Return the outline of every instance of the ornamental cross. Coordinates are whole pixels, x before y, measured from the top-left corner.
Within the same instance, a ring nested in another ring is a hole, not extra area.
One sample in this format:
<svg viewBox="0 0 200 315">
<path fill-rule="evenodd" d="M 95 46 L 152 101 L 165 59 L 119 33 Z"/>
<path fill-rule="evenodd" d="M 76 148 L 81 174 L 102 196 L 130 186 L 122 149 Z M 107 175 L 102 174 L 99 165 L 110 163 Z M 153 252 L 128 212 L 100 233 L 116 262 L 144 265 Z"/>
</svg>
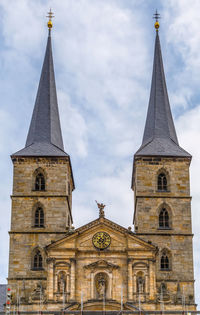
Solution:
<svg viewBox="0 0 200 315">
<path fill-rule="evenodd" d="M 49 18 L 49 21 L 53 20 L 51 19 L 55 17 L 54 16 L 53 14 L 55 14 L 51 11 L 51 7 L 50 10 L 47 14 L 49 14 L 45 17 Z"/>
<path fill-rule="evenodd" d="M 160 16 L 160 15 L 157 11 L 157 9 L 154 15 L 153 14 L 153 19 L 157 20 L 155 21 L 158 22 L 158 19 L 162 18 Z"/>
</svg>

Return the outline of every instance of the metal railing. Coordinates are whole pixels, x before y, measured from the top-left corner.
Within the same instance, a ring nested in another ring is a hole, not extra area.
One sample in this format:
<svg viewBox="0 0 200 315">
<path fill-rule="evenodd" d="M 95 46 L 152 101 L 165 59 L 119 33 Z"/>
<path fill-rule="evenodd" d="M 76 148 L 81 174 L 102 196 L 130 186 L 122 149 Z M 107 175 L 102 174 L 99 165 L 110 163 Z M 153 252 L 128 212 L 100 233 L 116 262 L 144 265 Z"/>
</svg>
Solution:
<svg viewBox="0 0 200 315">
<path fill-rule="evenodd" d="M 70 310 L 66 310 L 64 311 L 10 311 L 9 314 L 10 315 L 51 315 L 49 314 L 59 315 L 71 314 L 78 315 L 117 315 L 129 314 L 146 315 L 158 315 L 156 314 L 163 315 L 171 315 L 175 314 L 184 315 L 191 315 L 200 314 L 200 311 L 171 311 L 173 310 L 165 311 L 143 311 L 145 310 L 137 311 L 124 310 L 122 311 L 117 310 L 115 311 L 94 311 L 86 310 L 82 311 L 78 310 L 74 311 Z M 0 315 L 6 315 L 9 313 L 5 312 L 0 312 Z"/>
</svg>

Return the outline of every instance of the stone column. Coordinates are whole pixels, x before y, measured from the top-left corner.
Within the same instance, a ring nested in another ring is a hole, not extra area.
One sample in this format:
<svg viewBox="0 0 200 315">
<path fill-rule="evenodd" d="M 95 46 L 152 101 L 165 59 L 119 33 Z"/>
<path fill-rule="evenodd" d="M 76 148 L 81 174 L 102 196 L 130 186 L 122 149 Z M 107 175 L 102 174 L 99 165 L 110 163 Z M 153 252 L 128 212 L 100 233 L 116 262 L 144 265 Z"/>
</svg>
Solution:
<svg viewBox="0 0 200 315">
<path fill-rule="evenodd" d="M 109 273 L 109 292 L 108 299 L 112 299 L 112 286 L 113 288 L 112 280 L 113 276 L 112 278 L 112 273 Z"/>
<path fill-rule="evenodd" d="M 115 300 L 117 296 L 116 287 L 117 287 L 116 280 L 117 276 L 116 275 L 116 269 L 113 269 L 112 274 L 112 299 Z"/>
<path fill-rule="evenodd" d="M 67 298 L 67 302 L 69 300 L 70 286 L 69 288 L 70 277 L 68 273 L 67 275 L 67 281 L 66 288 Z"/>
<path fill-rule="evenodd" d="M 58 290 L 58 274 L 59 273 L 55 274 L 55 285 L 54 283 L 55 288 L 55 292 L 59 291 Z"/>
<path fill-rule="evenodd" d="M 155 298 L 155 292 L 156 294 L 155 289 L 155 265 L 153 260 L 152 259 L 149 263 L 149 299 L 152 300 Z"/>
<path fill-rule="evenodd" d="M 94 299 L 94 274 L 95 273 L 91 272 L 90 279 L 91 279 L 90 288 L 90 293 L 91 299 Z"/>
<path fill-rule="evenodd" d="M 133 287 L 134 299 L 136 302 L 136 295 L 137 287 L 136 283 L 137 279 L 135 274 L 133 277 Z"/>
<path fill-rule="evenodd" d="M 73 259 L 70 259 L 71 263 L 71 272 L 70 287 L 70 300 L 75 301 L 75 259 L 71 258 Z"/>
<path fill-rule="evenodd" d="M 55 259 L 53 258 L 47 258 L 48 273 L 47 278 L 47 292 L 48 300 L 53 300 L 54 294 L 53 296 L 54 290 L 54 265 Z"/>
<path fill-rule="evenodd" d="M 146 294 L 149 293 L 149 285 L 148 278 L 148 274 L 145 274 L 145 292 Z"/>
<path fill-rule="evenodd" d="M 128 300 L 132 300 L 133 298 L 133 282 L 132 267 L 132 259 L 128 259 Z"/>
</svg>

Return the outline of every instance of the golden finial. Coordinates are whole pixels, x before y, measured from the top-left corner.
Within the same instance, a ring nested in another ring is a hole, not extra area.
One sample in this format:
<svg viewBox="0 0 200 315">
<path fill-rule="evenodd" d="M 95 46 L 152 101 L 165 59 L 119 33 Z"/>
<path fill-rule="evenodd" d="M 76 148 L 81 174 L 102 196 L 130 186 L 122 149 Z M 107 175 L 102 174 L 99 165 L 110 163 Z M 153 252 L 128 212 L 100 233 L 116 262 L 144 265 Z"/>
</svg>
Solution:
<svg viewBox="0 0 200 315">
<path fill-rule="evenodd" d="M 153 17 L 156 21 L 154 25 L 154 26 L 156 30 L 157 32 L 158 30 L 160 25 L 159 24 L 158 19 L 160 19 L 160 15 L 157 11 L 157 9 Z"/>
<path fill-rule="evenodd" d="M 48 14 L 47 17 L 48 19 L 49 17 L 49 20 L 47 24 L 47 25 L 49 29 L 49 30 L 53 27 L 52 18 L 54 17 L 53 13 L 54 14 L 51 10 L 51 7 L 50 10 L 47 14 Z"/>
</svg>

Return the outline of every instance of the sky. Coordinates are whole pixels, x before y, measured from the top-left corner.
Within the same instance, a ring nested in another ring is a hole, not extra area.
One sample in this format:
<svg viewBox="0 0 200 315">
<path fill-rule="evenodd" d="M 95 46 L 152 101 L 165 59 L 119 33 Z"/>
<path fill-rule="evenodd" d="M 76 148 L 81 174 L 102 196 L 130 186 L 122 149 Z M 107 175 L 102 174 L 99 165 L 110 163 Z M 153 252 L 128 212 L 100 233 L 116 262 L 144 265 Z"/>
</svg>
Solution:
<svg viewBox="0 0 200 315">
<path fill-rule="evenodd" d="M 200 35 L 200 0 L 59 0 L 0 0 L 0 96 L 0 177 L 0 215 L 1 219 L 0 230 L 0 283 L 6 283 L 9 245 L 8 234 L 10 226 L 12 183 L 12 164 L 10 155 L 24 147 L 34 104 L 47 40 L 47 13 L 51 7 L 55 15 L 52 33 L 53 54 L 60 116 L 65 150 L 71 157 L 76 188 L 73 194 L 73 215 L 75 228 L 99 217 L 95 199 L 106 204 L 106 217 L 126 227 L 131 226 L 133 218 L 133 193 L 130 187 L 131 181 L 133 156 L 141 144 L 146 116 L 151 82 L 155 34 L 153 15 L 157 9 L 161 15 L 159 31 L 169 98 L 180 145 L 193 156 L 190 169 L 194 242 L 194 257 L 196 296 L 196 302 L 200 304 L 200 241 L 199 232 L 200 218 L 199 214 L 200 198 L 200 145 Z"/>
</svg>

